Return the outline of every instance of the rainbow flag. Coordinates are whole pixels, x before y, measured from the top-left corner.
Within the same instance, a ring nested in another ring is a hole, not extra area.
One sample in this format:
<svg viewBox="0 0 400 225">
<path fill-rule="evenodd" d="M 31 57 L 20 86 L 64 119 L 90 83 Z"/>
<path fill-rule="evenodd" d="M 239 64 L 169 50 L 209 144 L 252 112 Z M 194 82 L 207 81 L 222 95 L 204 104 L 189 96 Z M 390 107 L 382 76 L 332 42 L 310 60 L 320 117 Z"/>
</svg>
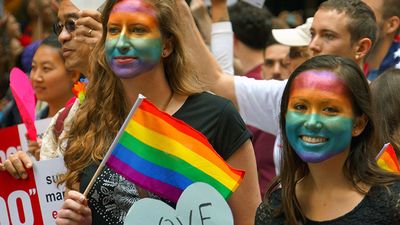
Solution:
<svg viewBox="0 0 400 225">
<path fill-rule="evenodd" d="M 230 167 L 215 151 L 204 135 L 185 123 L 159 110 L 148 101 L 144 99 L 136 110 L 126 123 L 126 125 L 117 141 L 115 148 L 111 153 L 106 163 L 107 166 L 123 176 L 128 180 L 140 186 L 145 189 L 173 202 L 177 202 L 184 189 L 193 183 L 198 182 L 203 182 L 213 186 L 226 200 L 234 192 L 239 185 L 244 175 L 244 171 L 237 170 Z"/>
<path fill-rule="evenodd" d="M 381 168 L 390 172 L 392 172 L 400 174 L 400 169 L 399 162 L 393 147 L 390 143 L 386 143 L 376 158 L 377 162 L 377 163 Z"/>
</svg>

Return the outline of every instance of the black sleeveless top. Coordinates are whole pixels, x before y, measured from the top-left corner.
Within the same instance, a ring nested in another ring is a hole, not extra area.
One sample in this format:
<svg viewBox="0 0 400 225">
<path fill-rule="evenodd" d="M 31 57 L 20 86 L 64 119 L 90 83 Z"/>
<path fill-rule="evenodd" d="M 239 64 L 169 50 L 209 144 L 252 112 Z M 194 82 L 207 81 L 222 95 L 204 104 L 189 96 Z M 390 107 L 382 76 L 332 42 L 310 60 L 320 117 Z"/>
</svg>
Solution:
<svg viewBox="0 0 400 225">
<path fill-rule="evenodd" d="M 400 225 L 400 181 L 386 187 L 382 186 L 373 186 L 365 196 L 363 200 L 352 210 L 344 215 L 332 220 L 319 222 L 310 220 L 307 220 L 305 225 L 381 225 Z M 257 210 L 256 214 L 255 225 L 284 225 L 284 215 L 274 218 L 273 213 L 274 209 L 280 206 L 281 202 L 281 188 L 272 193 L 268 200 L 270 204 L 261 203 Z"/>
<path fill-rule="evenodd" d="M 221 97 L 204 92 L 200 94 L 196 94 L 189 97 L 178 111 L 173 116 L 185 122 L 197 130 L 204 134 L 217 152 L 224 160 L 228 159 L 244 142 L 248 140 L 251 136 L 238 112 L 230 101 Z M 96 181 L 88 196 L 89 202 L 89 206 L 92 211 L 93 224 L 100 225 L 113 225 L 122 224 L 128 211 L 132 204 L 140 199 L 138 192 L 135 186 L 124 178 L 107 167 L 99 176 Z M 98 166 L 93 164 L 84 170 L 80 177 L 80 191 L 83 193 Z M 149 197 L 160 199 L 154 194 L 148 193 Z M 163 201 L 173 206 L 173 204 L 164 199 Z"/>
</svg>

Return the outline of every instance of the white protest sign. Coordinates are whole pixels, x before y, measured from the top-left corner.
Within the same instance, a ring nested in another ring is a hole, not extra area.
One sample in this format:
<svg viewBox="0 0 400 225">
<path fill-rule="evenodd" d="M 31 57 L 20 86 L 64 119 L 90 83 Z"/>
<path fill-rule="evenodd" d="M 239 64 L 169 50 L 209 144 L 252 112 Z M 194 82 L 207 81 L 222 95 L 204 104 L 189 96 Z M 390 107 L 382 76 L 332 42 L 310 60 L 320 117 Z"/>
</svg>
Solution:
<svg viewBox="0 0 400 225">
<path fill-rule="evenodd" d="M 72 3 L 78 8 L 82 10 L 96 10 L 106 1 L 104 0 L 72 0 Z"/>
<path fill-rule="evenodd" d="M 147 198 L 142 199 L 134 203 L 127 215 L 125 220 L 124 225 L 151 225 L 155 224 L 162 225 L 201 225 L 205 224 L 210 225 L 234 225 L 232 213 L 226 201 L 214 188 L 207 184 L 198 182 L 200 183 L 195 183 L 186 188 L 179 199 L 175 210 L 171 207 L 163 202 L 158 200 Z"/>
<path fill-rule="evenodd" d="M 61 208 L 61 206 L 64 201 L 65 188 L 64 185 L 57 186 L 57 182 L 60 176 L 66 172 L 65 164 L 64 163 L 63 158 L 58 158 L 51 160 L 42 160 L 35 163 L 33 168 L 36 182 L 40 205 L 44 224 L 54 224 L 54 221 L 57 215 L 57 211 Z"/>
<path fill-rule="evenodd" d="M 64 186 L 57 186 L 55 182 L 59 174 L 65 173 L 64 161 L 61 157 L 57 159 L 34 162 L 33 170 L 28 170 L 28 179 L 18 180 L 14 178 L 6 171 L 0 173 L 0 201 L 0 225 L 15 225 L 19 224 L 28 225 L 55 225 L 55 220 L 58 212 L 64 200 Z"/>
<path fill-rule="evenodd" d="M 17 151 L 21 150 L 26 151 L 28 150 L 28 142 L 26 136 L 26 127 L 23 123 L 19 125 L 17 125 L 5 128 L 0 129 L 0 163 L 3 163 L 9 156 Z M 39 120 L 35 121 L 35 126 L 37 130 L 37 137 L 42 138 L 44 133 L 48 126 L 52 118 L 47 119 Z"/>
</svg>

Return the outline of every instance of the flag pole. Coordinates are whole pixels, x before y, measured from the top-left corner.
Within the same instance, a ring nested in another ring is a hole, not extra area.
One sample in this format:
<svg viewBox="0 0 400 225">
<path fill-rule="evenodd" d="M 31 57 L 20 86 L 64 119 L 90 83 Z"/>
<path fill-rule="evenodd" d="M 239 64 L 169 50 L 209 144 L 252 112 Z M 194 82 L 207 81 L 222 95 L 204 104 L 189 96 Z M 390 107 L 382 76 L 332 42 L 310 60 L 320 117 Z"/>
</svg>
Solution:
<svg viewBox="0 0 400 225">
<path fill-rule="evenodd" d="M 389 145 L 391 143 L 388 143 L 384 144 L 384 145 L 375 158 L 375 160 L 378 160 L 383 153 L 384 153 L 386 149 Z"/>
<path fill-rule="evenodd" d="M 139 94 L 137 99 L 134 105 L 130 111 L 122 126 L 118 132 L 116 136 L 108 150 L 101 163 L 97 169 L 94 175 L 90 181 L 83 194 L 86 197 L 93 186 L 97 178 L 98 177 L 105 166 L 106 163 L 111 154 L 118 143 L 120 137 L 124 131 L 134 113 L 135 113 L 142 102 L 145 98 L 146 97 L 140 94 Z"/>
</svg>

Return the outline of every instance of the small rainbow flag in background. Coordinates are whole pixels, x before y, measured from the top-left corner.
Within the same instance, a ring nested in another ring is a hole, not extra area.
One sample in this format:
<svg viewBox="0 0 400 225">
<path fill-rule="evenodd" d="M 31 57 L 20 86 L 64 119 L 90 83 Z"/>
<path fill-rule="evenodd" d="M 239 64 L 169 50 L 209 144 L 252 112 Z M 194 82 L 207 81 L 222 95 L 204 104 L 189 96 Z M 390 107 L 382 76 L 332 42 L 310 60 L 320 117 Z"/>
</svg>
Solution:
<svg viewBox="0 0 400 225">
<path fill-rule="evenodd" d="M 235 191 L 244 176 L 244 172 L 230 167 L 215 151 L 205 136 L 187 124 L 159 110 L 142 96 L 143 99 L 135 112 L 130 114 L 116 139 L 115 149 L 111 148 L 112 153 L 105 157 L 107 166 L 123 176 L 127 179 L 145 189 L 171 201 L 176 202 L 186 187 L 196 182 L 202 182 L 207 183 L 212 186 L 226 199 Z"/>
<path fill-rule="evenodd" d="M 400 174 L 400 169 L 399 162 L 393 147 L 390 143 L 386 143 L 380 152 L 376 157 L 377 163 L 381 168 L 390 172 L 392 172 Z"/>
</svg>

